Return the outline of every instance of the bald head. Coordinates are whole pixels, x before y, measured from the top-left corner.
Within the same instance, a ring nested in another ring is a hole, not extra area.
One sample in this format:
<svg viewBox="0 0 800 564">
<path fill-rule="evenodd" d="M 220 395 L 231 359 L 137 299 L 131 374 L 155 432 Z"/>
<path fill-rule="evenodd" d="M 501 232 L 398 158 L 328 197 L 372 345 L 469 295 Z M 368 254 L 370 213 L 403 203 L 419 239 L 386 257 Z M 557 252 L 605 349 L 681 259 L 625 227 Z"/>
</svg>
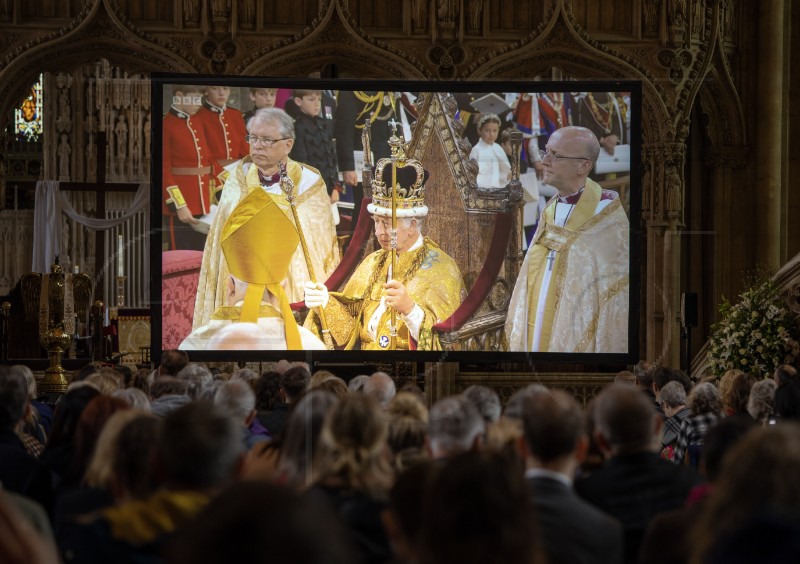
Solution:
<svg viewBox="0 0 800 564">
<path fill-rule="evenodd" d="M 584 157 L 594 165 L 599 157 L 600 149 L 599 141 L 593 132 L 585 127 L 575 126 L 568 126 L 556 130 L 551 136 L 549 140 L 558 139 L 565 144 L 564 147 L 570 149 L 569 156 Z"/>
<path fill-rule="evenodd" d="M 275 339 L 269 336 L 266 331 L 254 323 L 238 322 L 226 326 L 219 330 L 209 341 L 209 349 L 214 350 L 267 350 L 281 347 L 276 345 Z"/>
<path fill-rule="evenodd" d="M 394 382 L 390 376 L 383 372 L 376 372 L 370 376 L 364 384 L 363 389 L 364 393 L 373 397 L 385 408 L 388 403 L 396 394 L 396 387 Z"/>
</svg>

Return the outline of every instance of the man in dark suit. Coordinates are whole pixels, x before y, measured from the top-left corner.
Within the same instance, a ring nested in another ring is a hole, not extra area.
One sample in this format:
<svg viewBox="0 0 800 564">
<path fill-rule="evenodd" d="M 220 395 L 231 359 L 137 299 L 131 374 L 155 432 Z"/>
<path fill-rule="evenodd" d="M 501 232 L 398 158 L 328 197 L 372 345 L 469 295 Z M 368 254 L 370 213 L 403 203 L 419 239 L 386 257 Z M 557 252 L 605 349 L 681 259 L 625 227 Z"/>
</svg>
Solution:
<svg viewBox="0 0 800 564">
<path fill-rule="evenodd" d="M 575 400 L 566 393 L 556 390 L 548 394 L 539 394 L 526 399 L 523 417 L 525 444 L 527 448 L 525 474 L 539 522 L 548 559 L 551 564 L 565 563 L 578 564 L 605 564 L 622 562 L 623 548 L 623 531 L 620 522 L 578 497 L 572 486 L 572 478 L 588 446 L 582 410 Z"/>
<path fill-rule="evenodd" d="M 659 513 L 680 507 L 692 488 L 702 481 L 692 467 L 673 464 L 660 458 L 655 451 L 664 421 L 656 412 L 651 400 L 634 387 L 615 384 L 605 389 L 594 401 L 595 437 L 607 460 L 601 468 L 575 484 L 576 491 L 586 500 L 620 520 L 625 530 L 625 563 L 636 563 L 643 534 L 652 518 Z"/>
</svg>

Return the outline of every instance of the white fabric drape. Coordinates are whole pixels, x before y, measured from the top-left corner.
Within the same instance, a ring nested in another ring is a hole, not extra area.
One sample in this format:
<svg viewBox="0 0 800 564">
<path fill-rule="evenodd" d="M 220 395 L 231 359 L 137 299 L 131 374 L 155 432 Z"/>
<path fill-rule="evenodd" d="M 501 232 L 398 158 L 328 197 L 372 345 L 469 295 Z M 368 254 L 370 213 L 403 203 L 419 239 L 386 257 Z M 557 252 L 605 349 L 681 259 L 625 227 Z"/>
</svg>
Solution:
<svg viewBox="0 0 800 564">
<path fill-rule="evenodd" d="M 48 273 L 56 255 L 61 253 L 61 200 L 59 196 L 58 181 L 37 181 L 35 196 L 33 257 L 32 264 L 32 272 Z"/>
<path fill-rule="evenodd" d="M 63 213 L 78 223 L 92 230 L 105 230 L 120 224 L 132 217 L 137 213 L 145 209 L 149 206 L 150 196 L 150 183 L 141 183 L 135 195 L 130 209 L 124 214 L 116 218 L 106 219 L 100 219 L 79 215 L 74 209 L 64 194 L 57 190 L 60 197 L 60 203 Z"/>
<path fill-rule="evenodd" d="M 149 209 L 150 197 L 150 183 L 140 183 L 129 210 L 118 217 L 108 219 L 87 217 L 77 213 L 65 195 L 59 191 L 59 181 L 37 181 L 35 197 L 34 228 L 33 271 L 47 273 L 54 261 L 55 255 L 61 253 L 61 216 L 62 212 L 74 221 L 92 230 L 108 230 L 123 223 L 138 213 Z M 149 280 L 149 261 L 145 261 L 143 266 L 145 280 Z"/>
</svg>

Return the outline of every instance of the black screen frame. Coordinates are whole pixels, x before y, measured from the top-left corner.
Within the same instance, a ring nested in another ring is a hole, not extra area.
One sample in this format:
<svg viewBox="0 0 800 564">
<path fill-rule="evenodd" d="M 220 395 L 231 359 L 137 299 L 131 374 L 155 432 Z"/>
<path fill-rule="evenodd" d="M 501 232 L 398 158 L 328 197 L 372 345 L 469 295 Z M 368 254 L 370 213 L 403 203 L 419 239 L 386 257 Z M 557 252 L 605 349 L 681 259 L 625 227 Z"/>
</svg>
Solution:
<svg viewBox="0 0 800 564">
<path fill-rule="evenodd" d="M 161 184 L 162 118 L 164 114 L 163 93 L 165 85 L 180 84 L 224 85 L 234 87 L 305 88 L 310 89 L 445 92 L 631 92 L 629 220 L 629 270 L 628 353 L 560 353 L 483 351 L 331 351 L 283 350 L 187 351 L 192 361 L 224 362 L 233 361 L 257 362 L 285 359 L 312 363 L 395 362 L 456 362 L 473 364 L 522 363 L 529 365 L 574 365 L 617 366 L 634 364 L 639 360 L 640 322 L 641 257 L 642 155 L 641 123 L 642 119 L 642 82 L 635 80 L 586 80 L 552 81 L 547 80 L 427 81 L 388 79 L 330 79 L 153 73 L 151 77 L 152 138 L 151 187 L 151 232 L 150 281 L 151 337 L 153 362 L 160 362 L 162 339 L 162 294 L 161 237 L 162 227 Z"/>
</svg>

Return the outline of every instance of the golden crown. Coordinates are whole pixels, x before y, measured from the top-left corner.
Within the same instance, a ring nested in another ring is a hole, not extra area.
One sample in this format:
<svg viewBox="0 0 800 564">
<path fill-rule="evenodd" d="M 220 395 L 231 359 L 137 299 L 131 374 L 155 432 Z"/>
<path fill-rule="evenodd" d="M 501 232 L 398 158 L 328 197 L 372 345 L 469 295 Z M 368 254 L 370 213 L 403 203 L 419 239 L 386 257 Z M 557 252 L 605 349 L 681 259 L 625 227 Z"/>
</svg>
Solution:
<svg viewBox="0 0 800 564">
<path fill-rule="evenodd" d="M 368 206 L 368 211 L 374 215 L 390 216 L 392 207 L 392 193 L 393 181 L 396 185 L 396 217 L 423 217 L 427 215 L 428 209 L 424 202 L 425 182 L 429 174 L 418 160 L 406 158 L 406 145 L 394 132 L 389 141 L 392 158 L 380 158 L 376 164 L 374 178 L 372 182 L 373 190 L 372 202 Z M 396 169 L 393 178 L 393 167 Z"/>
</svg>

